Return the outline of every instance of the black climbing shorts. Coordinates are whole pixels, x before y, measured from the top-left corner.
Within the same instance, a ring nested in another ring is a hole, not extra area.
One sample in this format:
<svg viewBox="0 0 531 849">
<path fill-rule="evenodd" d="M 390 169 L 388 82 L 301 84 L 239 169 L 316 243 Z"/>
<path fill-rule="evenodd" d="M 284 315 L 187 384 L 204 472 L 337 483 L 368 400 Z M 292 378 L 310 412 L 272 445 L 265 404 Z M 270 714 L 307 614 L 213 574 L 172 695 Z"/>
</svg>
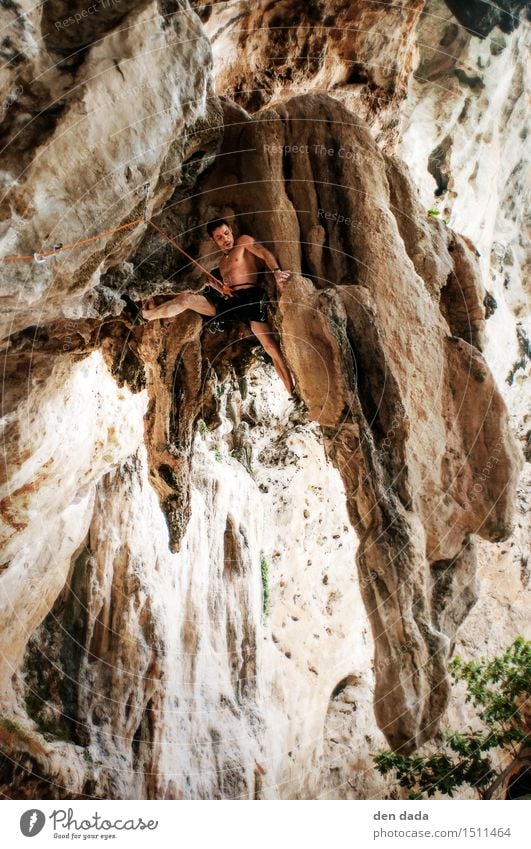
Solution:
<svg viewBox="0 0 531 849">
<path fill-rule="evenodd" d="M 234 290 L 233 297 L 224 296 L 216 290 L 207 286 L 202 293 L 216 308 L 216 319 L 225 322 L 243 322 L 249 324 L 253 322 L 267 323 L 267 293 L 262 289 L 255 287 Z"/>
</svg>

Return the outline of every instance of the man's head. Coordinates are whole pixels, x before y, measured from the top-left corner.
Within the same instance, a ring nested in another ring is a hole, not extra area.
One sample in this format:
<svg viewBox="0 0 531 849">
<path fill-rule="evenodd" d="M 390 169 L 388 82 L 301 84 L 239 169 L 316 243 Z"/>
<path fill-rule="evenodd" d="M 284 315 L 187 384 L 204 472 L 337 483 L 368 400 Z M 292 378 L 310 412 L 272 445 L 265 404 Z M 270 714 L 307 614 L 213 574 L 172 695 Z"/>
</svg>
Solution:
<svg viewBox="0 0 531 849">
<path fill-rule="evenodd" d="M 219 248 L 224 251 L 230 250 L 234 245 L 234 236 L 231 227 L 225 219 L 220 218 L 209 221 L 206 226 L 208 234 Z"/>
</svg>

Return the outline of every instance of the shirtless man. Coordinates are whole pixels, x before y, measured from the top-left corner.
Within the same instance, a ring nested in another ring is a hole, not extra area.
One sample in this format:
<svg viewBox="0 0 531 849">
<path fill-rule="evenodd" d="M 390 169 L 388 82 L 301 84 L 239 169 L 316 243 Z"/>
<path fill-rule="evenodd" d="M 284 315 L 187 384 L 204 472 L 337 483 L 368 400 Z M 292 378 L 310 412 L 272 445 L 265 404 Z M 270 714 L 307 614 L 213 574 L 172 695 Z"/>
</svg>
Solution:
<svg viewBox="0 0 531 849">
<path fill-rule="evenodd" d="M 273 274 L 280 290 L 289 276 L 289 272 L 282 271 L 272 253 L 248 235 L 243 235 L 235 239 L 231 226 L 223 219 L 215 219 L 207 223 L 207 232 L 216 245 L 224 253 L 219 268 L 221 280 L 219 287 L 209 280 L 205 294 L 183 293 L 159 306 L 142 310 L 143 317 L 149 320 L 173 317 L 188 309 L 206 316 L 218 316 L 247 323 L 266 351 L 270 355 L 277 373 L 291 396 L 294 388 L 293 380 L 265 311 L 264 292 L 257 284 L 258 276 L 263 262 Z"/>
</svg>

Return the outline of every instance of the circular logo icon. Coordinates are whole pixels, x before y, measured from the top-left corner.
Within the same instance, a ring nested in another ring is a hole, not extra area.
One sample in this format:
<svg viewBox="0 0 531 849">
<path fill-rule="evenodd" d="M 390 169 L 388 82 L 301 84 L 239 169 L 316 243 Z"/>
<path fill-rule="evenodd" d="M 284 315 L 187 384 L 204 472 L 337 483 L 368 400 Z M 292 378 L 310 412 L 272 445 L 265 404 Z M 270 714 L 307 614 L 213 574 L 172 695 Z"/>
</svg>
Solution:
<svg viewBox="0 0 531 849">
<path fill-rule="evenodd" d="M 20 819 L 20 828 L 23 835 L 28 837 L 32 837 L 40 833 L 40 832 L 44 826 L 46 819 L 45 815 L 41 810 L 35 809 L 30 809 L 23 813 Z"/>
</svg>

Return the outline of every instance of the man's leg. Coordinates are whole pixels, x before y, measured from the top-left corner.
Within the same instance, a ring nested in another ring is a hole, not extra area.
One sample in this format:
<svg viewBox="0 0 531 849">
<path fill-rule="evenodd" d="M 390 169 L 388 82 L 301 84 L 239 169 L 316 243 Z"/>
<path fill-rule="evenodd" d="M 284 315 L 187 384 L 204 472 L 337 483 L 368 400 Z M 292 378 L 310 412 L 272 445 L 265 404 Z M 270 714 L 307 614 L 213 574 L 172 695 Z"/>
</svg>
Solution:
<svg viewBox="0 0 531 849">
<path fill-rule="evenodd" d="M 294 387 L 293 380 L 283 356 L 280 346 L 274 334 L 274 329 L 266 322 L 256 322 L 250 322 L 250 329 L 256 336 L 265 350 L 271 357 L 276 371 L 291 397 Z"/>
<path fill-rule="evenodd" d="M 142 310 L 142 316 L 148 320 L 174 317 L 188 309 L 205 316 L 212 316 L 216 315 L 216 307 L 203 295 L 191 293 L 183 293 L 159 306 L 150 309 L 148 308 Z"/>
</svg>

